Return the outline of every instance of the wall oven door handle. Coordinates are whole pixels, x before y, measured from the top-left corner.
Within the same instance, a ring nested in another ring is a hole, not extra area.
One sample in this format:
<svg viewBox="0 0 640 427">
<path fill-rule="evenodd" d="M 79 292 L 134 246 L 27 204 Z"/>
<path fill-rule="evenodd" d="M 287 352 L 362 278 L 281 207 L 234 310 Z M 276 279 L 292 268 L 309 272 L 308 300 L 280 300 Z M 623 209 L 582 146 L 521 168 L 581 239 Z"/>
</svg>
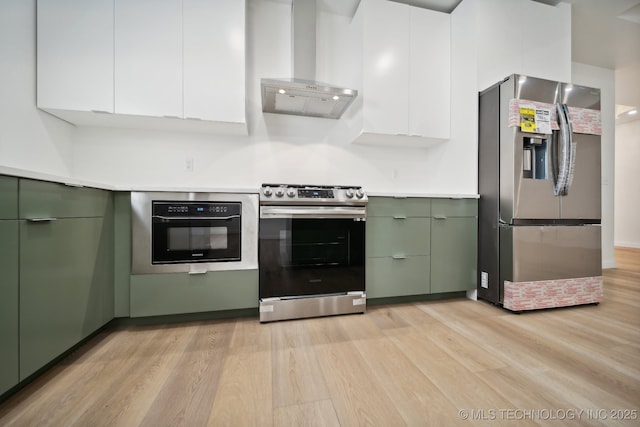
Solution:
<svg viewBox="0 0 640 427">
<path fill-rule="evenodd" d="M 288 206 L 284 207 L 274 206 L 262 206 L 260 209 L 260 219 L 279 218 L 319 218 L 326 219 L 353 218 L 366 218 L 366 207 L 356 207 L 322 206 L 315 207 L 301 206 Z"/>
</svg>

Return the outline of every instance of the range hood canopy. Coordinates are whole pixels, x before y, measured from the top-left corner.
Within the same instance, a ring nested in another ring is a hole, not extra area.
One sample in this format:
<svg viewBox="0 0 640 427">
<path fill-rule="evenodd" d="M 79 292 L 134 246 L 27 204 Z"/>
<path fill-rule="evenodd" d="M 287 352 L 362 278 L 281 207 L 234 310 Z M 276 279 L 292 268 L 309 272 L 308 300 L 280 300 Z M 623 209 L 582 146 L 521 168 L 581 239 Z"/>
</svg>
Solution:
<svg viewBox="0 0 640 427">
<path fill-rule="evenodd" d="M 263 112 L 336 119 L 340 118 L 345 111 L 357 96 L 356 90 L 339 87 L 326 83 L 315 81 L 316 57 L 316 0 L 292 0 L 292 48 L 293 78 L 261 78 L 261 87 Z"/>
</svg>

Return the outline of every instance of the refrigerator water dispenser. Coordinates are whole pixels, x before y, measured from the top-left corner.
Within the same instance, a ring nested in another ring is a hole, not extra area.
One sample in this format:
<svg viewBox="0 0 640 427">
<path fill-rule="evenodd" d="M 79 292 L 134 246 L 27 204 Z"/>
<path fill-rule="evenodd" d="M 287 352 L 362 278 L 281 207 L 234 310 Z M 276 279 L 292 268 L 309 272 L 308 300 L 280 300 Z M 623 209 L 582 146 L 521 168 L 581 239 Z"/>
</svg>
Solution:
<svg viewBox="0 0 640 427">
<path fill-rule="evenodd" d="M 547 180 L 547 153 L 548 141 L 549 140 L 537 137 L 523 137 L 523 178 L 530 179 Z"/>
</svg>

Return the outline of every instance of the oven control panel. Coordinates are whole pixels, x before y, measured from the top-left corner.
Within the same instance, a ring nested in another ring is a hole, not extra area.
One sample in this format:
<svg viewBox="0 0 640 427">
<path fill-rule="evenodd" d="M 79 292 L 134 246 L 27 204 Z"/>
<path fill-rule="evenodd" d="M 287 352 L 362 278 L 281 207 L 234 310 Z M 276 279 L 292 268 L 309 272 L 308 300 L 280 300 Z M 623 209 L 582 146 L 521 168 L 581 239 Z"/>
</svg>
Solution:
<svg viewBox="0 0 640 427">
<path fill-rule="evenodd" d="M 193 217 L 218 217 L 230 215 L 240 215 L 241 207 L 241 203 L 233 202 L 182 201 L 178 202 L 174 201 L 152 201 L 152 215 L 158 217 L 178 218 Z"/>
<path fill-rule="evenodd" d="M 303 205 L 362 206 L 367 204 L 367 196 L 360 186 L 325 186 L 305 185 L 283 184 L 262 184 L 260 194 L 260 200 L 261 204 L 270 205 Z"/>
</svg>

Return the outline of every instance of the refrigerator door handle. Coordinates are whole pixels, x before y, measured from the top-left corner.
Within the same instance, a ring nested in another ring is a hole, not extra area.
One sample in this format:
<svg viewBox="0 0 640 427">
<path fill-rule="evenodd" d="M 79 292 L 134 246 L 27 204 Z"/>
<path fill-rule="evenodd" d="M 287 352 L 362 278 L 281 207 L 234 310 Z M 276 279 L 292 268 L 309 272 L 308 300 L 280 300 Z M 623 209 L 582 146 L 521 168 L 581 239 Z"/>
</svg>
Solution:
<svg viewBox="0 0 640 427">
<path fill-rule="evenodd" d="M 573 142 L 572 139 L 572 131 L 568 116 L 568 107 L 564 104 L 557 103 L 556 106 L 558 118 L 559 129 L 559 144 L 560 156 L 557 168 L 557 174 L 554 173 L 555 180 L 554 185 L 554 195 L 559 196 L 566 195 L 568 190 L 571 167 L 571 163 L 573 156 L 571 155 Z"/>
<path fill-rule="evenodd" d="M 567 177 L 564 190 L 564 195 L 568 194 L 570 188 L 573 181 L 574 172 L 575 166 L 576 144 L 574 141 L 573 136 L 574 136 L 571 122 L 569 110 L 567 104 L 562 105 L 566 121 L 568 128 L 568 134 L 569 164 L 569 168 L 567 172 Z"/>
</svg>

